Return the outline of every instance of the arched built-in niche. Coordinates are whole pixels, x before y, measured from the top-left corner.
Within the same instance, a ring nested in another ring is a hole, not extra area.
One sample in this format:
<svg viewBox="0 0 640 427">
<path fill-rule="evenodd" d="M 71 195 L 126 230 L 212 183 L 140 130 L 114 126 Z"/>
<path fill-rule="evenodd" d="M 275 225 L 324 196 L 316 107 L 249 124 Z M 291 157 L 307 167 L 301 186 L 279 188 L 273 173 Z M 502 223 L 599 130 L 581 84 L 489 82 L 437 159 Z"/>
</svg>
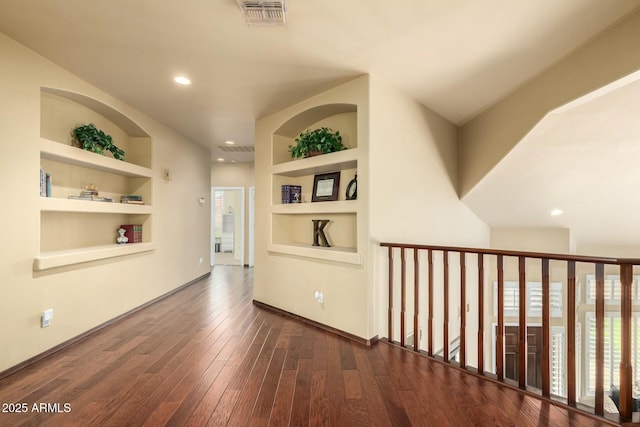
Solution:
<svg viewBox="0 0 640 427">
<path fill-rule="evenodd" d="M 93 98 L 66 90 L 42 87 L 41 91 L 40 164 L 41 176 L 49 178 L 49 189 L 40 196 L 40 252 L 34 261 L 34 271 L 40 271 L 125 255 L 153 250 L 151 230 L 152 200 L 151 139 L 149 134 L 134 121 L 112 107 Z M 72 132 L 77 125 L 92 123 L 113 137 L 114 143 L 125 151 L 125 161 L 89 152 L 74 146 Z M 141 242 L 116 245 L 117 229 L 124 224 L 140 225 Z M 94 200 L 76 198 L 91 185 L 99 190 Z M 142 200 L 142 204 L 120 203 L 123 195 L 138 195 Z"/>
<path fill-rule="evenodd" d="M 272 133 L 272 196 L 271 237 L 270 251 L 311 258 L 355 264 L 361 264 L 361 256 L 358 250 L 358 212 L 360 204 L 357 200 L 346 200 L 345 192 L 348 184 L 355 177 L 358 163 L 358 125 L 357 104 L 336 103 L 316 106 L 301 112 L 287 120 Z M 296 137 L 306 129 L 314 129 L 320 127 L 328 127 L 341 133 L 346 150 L 303 159 L 292 159 L 288 147 L 294 145 Z M 340 182 L 337 201 L 311 202 L 315 176 L 328 173 L 340 173 Z M 332 246 L 328 248 L 313 246 L 312 220 L 318 218 L 330 220 L 328 235 Z M 286 185 L 300 185 L 302 189 L 302 203 L 287 204 L 282 202 L 282 187 Z"/>
</svg>

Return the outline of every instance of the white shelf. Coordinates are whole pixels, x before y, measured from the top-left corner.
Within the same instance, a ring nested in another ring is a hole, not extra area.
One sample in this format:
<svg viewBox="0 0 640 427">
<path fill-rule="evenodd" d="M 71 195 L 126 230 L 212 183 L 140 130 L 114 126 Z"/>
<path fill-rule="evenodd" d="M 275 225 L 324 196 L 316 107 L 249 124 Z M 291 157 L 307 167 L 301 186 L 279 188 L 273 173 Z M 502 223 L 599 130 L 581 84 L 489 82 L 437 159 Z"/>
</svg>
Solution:
<svg viewBox="0 0 640 427">
<path fill-rule="evenodd" d="M 358 205 L 358 200 L 349 200 L 347 201 L 332 201 L 303 203 L 281 204 L 272 205 L 272 214 L 309 214 L 340 213 L 357 213 Z"/>
<path fill-rule="evenodd" d="M 272 167 L 272 174 L 293 177 L 325 173 L 348 169 L 357 168 L 358 149 L 354 148 L 326 154 L 313 157 L 290 161 L 277 164 Z"/>
<path fill-rule="evenodd" d="M 148 168 L 94 153 L 72 146 L 41 138 L 40 145 L 41 158 L 89 168 L 96 170 L 107 172 L 130 177 L 141 177 L 152 178 L 152 170 Z"/>
<path fill-rule="evenodd" d="M 39 271 L 92 261 L 133 254 L 151 251 L 155 250 L 155 245 L 152 243 L 137 243 L 133 244 L 124 244 L 120 245 L 116 244 L 103 246 L 85 248 L 61 251 L 42 253 L 34 259 L 33 271 Z"/>
<path fill-rule="evenodd" d="M 122 214 L 151 214 L 153 210 L 152 206 L 146 205 L 127 204 L 110 202 L 100 202 L 96 201 L 68 199 L 45 197 L 40 197 L 40 211 L 47 211 L 70 212 L 99 213 Z"/>
<path fill-rule="evenodd" d="M 267 250 L 270 252 L 324 260 L 359 265 L 361 264 L 361 256 L 355 248 L 333 247 L 318 247 L 302 244 L 269 244 Z"/>
</svg>

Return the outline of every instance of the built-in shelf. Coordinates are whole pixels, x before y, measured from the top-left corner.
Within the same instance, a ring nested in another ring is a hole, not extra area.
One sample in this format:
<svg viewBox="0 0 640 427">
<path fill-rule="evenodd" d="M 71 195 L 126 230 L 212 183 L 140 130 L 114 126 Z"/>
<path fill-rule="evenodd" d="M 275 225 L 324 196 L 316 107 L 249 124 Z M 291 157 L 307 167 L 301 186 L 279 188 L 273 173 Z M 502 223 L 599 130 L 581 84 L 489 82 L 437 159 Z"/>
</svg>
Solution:
<svg viewBox="0 0 640 427">
<path fill-rule="evenodd" d="M 318 247 L 305 244 L 293 244 L 269 244 L 267 248 L 269 252 L 278 253 L 302 257 L 325 260 L 358 265 L 361 264 L 361 255 L 355 248 L 333 247 Z"/>
<path fill-rule="evenodd" d="M 272 214 L 306 214 L 341 213 L 356 213 L 358 208 L 358 200 L 349 200 L 347 201 L 329 201 L 305 203 L 277 204 L 272 205 Z"/>
<path fill-rule="evenodd" d="M 148 178 L 152 177 L 152 170 L 145 167 L 108 157 L 103 156 L 68 145 L 49 140 L 45 138 L 40 138 L 40 148 L 41 158 L 102 171 L 129 177 L 144 177 Z"/>
<path fill-rule="evenodd" d="M 45 197 L 40 197 L 40 211 L 47 211 L 70 212 L 99 213 L 122 214 L 151 214 L 153 210 L 152 206 L 147 205 L 127 204 L 111 202 L 100 202 L 96 201 L 68 199 Z"/>
<path fill-rule="evenodd" d="M 295 177 L 318 174 L 348 169 L 357 168 L 358 148 L 353 148 L 332 153 L 325 154 L 313 157 L 295 160 L 277 164 L 273 166 L 272 173 L 276 175 Z"/>
<path fill-rule="evenodd" d="M 136 243 L 134 244 L 125 244 L 119 245 L 117 244 L 93 247 L 42 253 L 34 259 L 33 271 L 40 271 L 60 267 L 98 260 L 139 253 L 151 251 L 155 250 L 155 244 L 151 243 Z"/>
<path fill-rule="evenodd" d="M 154 173 L 151 168 L 152 150 L 151 136 L 141 127 L 121 112 L 94 98 L 61 89 L 42 87 L 40 109 L 40 138 L 33 141 L 39 148 L 40 168 L 52 176 L 51 197 L 40 197 L 36 205 L 40 212 L 40 252 L 33 261 L 33 271 L 39 271 L 152 251 L 156 248 L 152 241 L 152 194 Z M 93 122 L 103 124 L 127 153 L 126 161 L 115 159 L 109 155 L 100 155 L 72 145 L 71 130 L 81 123 Z M 119 225 L 129 223 L 143 225 L 144 243 L 116 244 L 116 231 Z M 69 199 L 70 195 L 78 195 L 92 182 L 101 189 L 100 195 L 113 198 L 115 202 Z M 140 195 L 146 201 L 145 205 L 120 203 L 120 196 L 125 194 Z"/>
</svg>

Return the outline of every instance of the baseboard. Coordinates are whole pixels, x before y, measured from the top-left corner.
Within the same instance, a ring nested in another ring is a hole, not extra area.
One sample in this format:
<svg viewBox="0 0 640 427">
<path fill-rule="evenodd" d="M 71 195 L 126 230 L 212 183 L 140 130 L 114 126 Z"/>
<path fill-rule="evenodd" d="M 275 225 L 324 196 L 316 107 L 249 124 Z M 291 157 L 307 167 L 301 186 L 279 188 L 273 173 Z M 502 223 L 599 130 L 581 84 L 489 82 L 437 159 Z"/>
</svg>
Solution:
<svg viewBox="0 0 640 427">
<path fill-rule="evenodd" d="M 79 335 L 61 343 L 18 364 L 4 371 L 0 372 L 0 380 L 16 372 L 53 354 L 64 349 L 69 346 L 85 339 L 99 331 L 118 322 L 131 315 L 160 301 L 210 276 L 211 272 L 205 274 L 182 285 L 158 297 L 130 310 Z"/>
<path fill-rule="evenodd" d="M 253 299 L 253 304 L 257 306 L 274 312 L 281 315 L 295 319 L 309 325 L 348 339 L 366 346 L 370 346 L 378 341 L 378 336 L 375 336 L 369 339 L 362 338 L 344 331 L 323 324 L 287 311 Z"/>
</svg>

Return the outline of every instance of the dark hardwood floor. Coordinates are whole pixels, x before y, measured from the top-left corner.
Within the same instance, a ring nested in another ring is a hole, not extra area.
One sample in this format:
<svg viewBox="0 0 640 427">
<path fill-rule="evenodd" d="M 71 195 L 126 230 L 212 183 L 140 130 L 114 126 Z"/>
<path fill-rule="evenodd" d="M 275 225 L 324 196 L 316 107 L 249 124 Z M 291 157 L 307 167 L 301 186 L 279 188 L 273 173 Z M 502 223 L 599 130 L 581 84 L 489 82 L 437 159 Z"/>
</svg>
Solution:
<svg viewBox="0 0 640 427">
<path fill-rule="evenodd" d="M 14 412 L 26 403 L 25 413 L 0 413 L 0 426 L 198 426 L 213 425 L 242 426 L 525 426 L 597 426 L 610 424 L 559 407 L 382 342 L 367 347 L 252 305 L 252 273 L 249 268 L 217 266 L 210 277 L 126 318 L 75 344 L 0 381 L 0 401 L 5 411 Z"/>
</svg>

